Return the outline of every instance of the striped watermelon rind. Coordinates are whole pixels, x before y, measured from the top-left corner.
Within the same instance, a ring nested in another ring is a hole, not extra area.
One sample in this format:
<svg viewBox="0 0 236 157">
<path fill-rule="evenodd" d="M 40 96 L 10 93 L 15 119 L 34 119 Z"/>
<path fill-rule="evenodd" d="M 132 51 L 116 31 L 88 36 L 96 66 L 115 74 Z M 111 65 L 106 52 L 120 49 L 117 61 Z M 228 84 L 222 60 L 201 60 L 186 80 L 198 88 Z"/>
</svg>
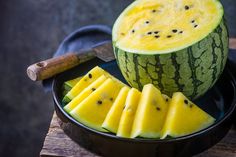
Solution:
<svg viewBox="0 0 236 157">
<path fill-rule="evenodd" d="M 125 51 L 117 47 L 115 42 L 113 40 L 113 46 L 116 59 L 119 67 L 123 75 L 129 84 L 133 87 L 137 88 L 141 90 L 145 84 L 151 83 L 161 90 L 161 92 L 170 96 L 175 92 L 179 91 L 184 93 L 188 98 L 195 99 L 202 95 L 213 86 L 219 77 L 223 70 L 225 66 L 227 58 L 228 52 L 228 45 L 229 41 L 227 28 L 225 22 L 222 17 L 222 19 L 218 26 L 209 34 L 205 38 L 186 48 L 173 52 L 161 54 L 151 54 L 136 53 Z M 115 33 L 113 30 L 113 34 Z"/>
</svg>

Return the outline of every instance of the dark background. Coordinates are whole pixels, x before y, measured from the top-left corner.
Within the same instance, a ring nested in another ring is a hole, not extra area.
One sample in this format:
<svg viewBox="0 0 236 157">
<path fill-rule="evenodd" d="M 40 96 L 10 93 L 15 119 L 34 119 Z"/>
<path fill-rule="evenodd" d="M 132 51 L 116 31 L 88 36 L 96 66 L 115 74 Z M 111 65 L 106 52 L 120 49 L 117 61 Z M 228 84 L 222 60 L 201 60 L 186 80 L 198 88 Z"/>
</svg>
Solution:
<svg viewBox="0 0 236 157">
<path fill-rule="evenodd" d="M 105 24 L 111 26 L 119 14 L 132 0 L 4 0 L 0 0 L 0 90 L 0 156 L 7 157 L 21 156 L 24 157 L 38 156 L 52 116 L 53 112 L 53 107 L 51 93 L 44 92 L 40 82 L 35 83 L 29 80 L 26 75 L 25 71 L 28 65 L 40 60 L 46 59 L 51 57 L 64 37 L 77 28 L 85 25 L 94 24 Z M 225 7 L 226 17 L 229 27 L 230 37 L 236 37 L 236 0 L 224 0 L 223 3 Z"/>
</svg>

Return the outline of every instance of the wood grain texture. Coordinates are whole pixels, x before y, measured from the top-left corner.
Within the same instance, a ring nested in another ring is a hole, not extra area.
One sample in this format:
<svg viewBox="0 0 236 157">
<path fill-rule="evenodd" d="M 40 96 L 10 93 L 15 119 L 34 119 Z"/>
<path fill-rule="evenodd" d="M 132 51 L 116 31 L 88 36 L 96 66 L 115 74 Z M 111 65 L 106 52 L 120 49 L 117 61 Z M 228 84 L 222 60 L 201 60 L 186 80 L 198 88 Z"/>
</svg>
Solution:
<svg viewBox="0 0 236 157">
<path fill-rule="evenodd" d="M 56 115 L 55 113 L 54 113 L 49 130 L 45 139 L 43 147 L 40 153 L 40 157 L 100 157 L 96 155 L 81 147 L 67 136 L 59 126 L 60 120 Z M 200 154 L 195 156 L 196 157 L 236 157 L 236 129 L 232 128 L 229 132 L 226 137 L 221 140 L 220 142 L 210 149 Z"/>
<path fill-rule="evenodd" d="M 40 156 L 43 157 L 47 157 L 51 156 L 56 157 L 54 156 L 63 157 L 73 156 L 86 157 L 99 157 L 92 153 L 91 153 L 87 150 L 81 147 L 76 143 L 69 138 L 63 131 L 60 127 L 59 123 L 61 122 L 54 112 L 54 114 L 50 125 L 50 126 L 49 130 L 46 136 L 43 147 L 40 153 Z"/>
<path fill-rule="evenodd" d="M 69 69 L 79 64 L 79 60 L 80 61 L 76 54 L 72 53 L 69 53 L 62 56 L 57 57 L 45 60 L 31 65 L 27 68 L 27 74 L 30 79 L 34 81 L 43 80 L 51 77 L 59 73 Z"/>
</svg>

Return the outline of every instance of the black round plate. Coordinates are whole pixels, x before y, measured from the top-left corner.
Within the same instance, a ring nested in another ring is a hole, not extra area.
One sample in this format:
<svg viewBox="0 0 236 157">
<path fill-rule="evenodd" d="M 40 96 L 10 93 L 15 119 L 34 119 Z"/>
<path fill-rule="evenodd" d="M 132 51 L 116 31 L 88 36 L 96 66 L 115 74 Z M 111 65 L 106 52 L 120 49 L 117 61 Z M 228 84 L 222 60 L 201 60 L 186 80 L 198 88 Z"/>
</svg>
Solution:
<svg viewBox="0 0 236 157">
<path fill-rule="evenodd" d="M 120 72 L 115 61 L 105 63 L 98 59 L 94 59 L 89 61 L 59 75 L 54 79 L 53 88 L 53 96 L 55 104 L 56 113 L 62 122 L 60 124 L 65 133 L 72 139 L 77 142 L 82 146 L 93 152 L 103 156 L 114 157 L 152 157 L 161 156 L 165 157 L 174 156 L 181 157 L 194 155 L 203 151 L 209 148 L 221 140 L 228 132 L 232 124 L 232 114 L 235 108 L 236 97 L 236 90 L 235 88 L 236 84 L 235 79 L 226 65 L 225 70 L 213 88 L 209 90 L 206 94 L 194 102 L 204 110 L 216 118 L 216 122 L 207 128 L 196 133 L 181 137 L 161 140 L 157 139 L 144 139 L 142 138 L 130 139 L 118 137 L 113 134 L 99 132 L 88 127 L 76 121 L 68 114 L 64 110 L 61 102 L 62 98 L 62 86 L 64 82 L 84 74 L 97 65 L 100 66 L 121 80 L 125 82 L 125 81 Z"/>
</svg>

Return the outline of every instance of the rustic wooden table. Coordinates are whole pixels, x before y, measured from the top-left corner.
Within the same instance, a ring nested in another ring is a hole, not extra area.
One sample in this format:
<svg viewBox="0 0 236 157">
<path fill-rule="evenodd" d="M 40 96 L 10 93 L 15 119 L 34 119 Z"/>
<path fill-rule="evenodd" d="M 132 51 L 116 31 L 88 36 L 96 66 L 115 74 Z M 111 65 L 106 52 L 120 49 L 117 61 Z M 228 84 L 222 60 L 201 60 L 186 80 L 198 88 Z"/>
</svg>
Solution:
<svg viewBox="0 0 236 157">
<path fill-rule="evenodd" d="M 56 115 L 55 113 L 54 113 L 49 130 L 45 139 L 43 147 L 40 153 L 40 157 L 73 157 L 98 157 L 98 156 L 81 147 L 67 136 L 60 127 L 59 125 L 61 121 L 60 120 Z M 220 142 L 210 149 L 196 156 L 197 157 L 236 157 L 236 129 L 234 126 L 229 132 L 226 137 L 221 140 Z"/>
<path fill-rule="evenodd" d="M 49 130 L 46 136 L 43 147 L 40 153 L 40 157 L 68 157 L 66 156 L 73 157 L 98 157 L 98 156 L 81 147 L 67 136 L 60 127 L 59 124 L 60 124 L 60 120 L 56 115 L 55 113 L 54 113 L 50 126 Z M 198 157 L 236 157 L 236 129 L 234 126 L 229 132 L 226 137 L 225 137 L 217 144 L 213 147 L 202 153 L 198 155 L 195 156 Z M 230 39 L 230 48 L 236 49 L 236 39 Z"/>
</svg>

